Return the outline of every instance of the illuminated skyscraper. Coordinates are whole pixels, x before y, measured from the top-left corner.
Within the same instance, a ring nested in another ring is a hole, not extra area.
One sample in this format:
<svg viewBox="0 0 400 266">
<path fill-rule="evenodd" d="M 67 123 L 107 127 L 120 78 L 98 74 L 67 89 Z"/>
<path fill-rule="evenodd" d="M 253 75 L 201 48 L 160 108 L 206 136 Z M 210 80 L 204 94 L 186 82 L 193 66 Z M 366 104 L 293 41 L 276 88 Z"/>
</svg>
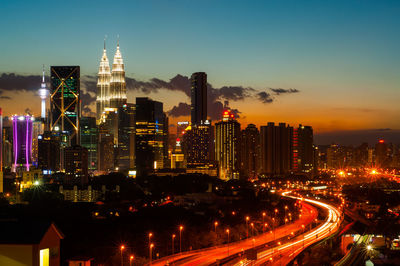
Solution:
<svg viewBox="0 0 400 266">
<path fill-rule="evenodd" d="M 219 172 L 220 178 L 225 179 L 239 179 L 240 157 L 240 123 L 235 120 L 234 115 L 229 112 L 230 111 L 225 111 L 223 115 L 223 120 L 215 124 L 215 129 L 216 133 L 215 136 L 215 158 L 218 163 L 219 167 Z"/>
<path fill-rule="evenodd" d="M 80 133 L 81 131 L 81 146 L 87 149 L 88 153 L 88 169 L 92 171 L 97 170 L 97 154 L 98 136 L 98 132 L 96 124 L 96 118 L 92 117 L 81 117 L 81 125 L 80 123 L 81 128 Z"/>
<path fill-rule="evenodd" d="M 120 171 L 126 172 L 135 169 L 135 105 L 127 103 L 118 109 L 118 154 L 117 165 Z"/>
<path fill-rule="evenodd" d="M 66 177 L 65 181 L 68 183 L 85 185 L 88 181 L 88 153 L 87 149 L 79 145 L 75 145 L 70 147 L 65 148 L 64 153 L 65 153 L 64 157 L 64 161 Z"/>
<path fill-rule="evenodd" d="M 299 125 L 298 128 L 293 129 L 292 143 L 293 151 L 293 159 L 292 168 L 293 172 L 312 173 L 314 166 L 314 158 L 313 135 L 313 130 L 311 126 L 305 126 Z"/>
<path fill-rule="evenodd" d="M 242 130 L 241 139 L 241 167 L 244 177 L 249 178 L 256 178 L 259 170 L 260 152 L 260 136 L 259 131 L 254 124 L 249 124 L 246 129 Z"/>
<path fill-rule="evenodd" d="M 102 57 L 100 63 L 98 75 L 97 87 L 96 110 L 96 116 L 97 124 L 101 123 L 101 117 L 105 108 L 110 107 L 110 89 L 111 75 L 109 63 L 107 56 L 105 42 L 104 43 L 104 48 Z"/>
<path fill-rule="evenodd" d="M 211 162 L 212 143 L 212 130 L 211 123 L 207 120 L 200 124 L 195 124 L 188 127 L 182 137 L 183 141 L 182 142 L 184 152 L 187 165 L 188 168 L 199 167 L 203 167 Z"/>
<path fill-rule="evenodd" d="M 121 53 L 119 47 L 119 42 L 118 42 L 116 51 L 113 62 L 111 75 L 110 92 L 110 107 L 114 108 L 118 108 L 123 106 L 127 101 L 126 87 L 125 78 L 125 74 L 124 65 Z"/>
<path fill-rule="evenodd" d="M 207 74 L 204 72 L 197 72 L 192 74 L 191 79 L 191 121 L 192 125 L 199 124 L 207 120 Z"/>
<path fill-rule="evenodd" d="M 12 167 L 12 171 L 16 172 L 20 170 L 23 171 L 29 171 L 32 164 L 32 141 L 33 123 L 34 117 L 27 115 L 25 116 L 12 116 L 13 130 L 13 150 L 14 158 Z"/>
<path fill-rule="evenodd" d="M 71 145 L 79 144 L 80 142 L 79 126 L 81 113 L 80 108 L 80 66 L 51 66 L 51 112 L 50 131 L 56 131 L 67 132 L 70 136 Z"/>
<path fill-rule="evenodd" d="M 152 100 L 146 97 L 138 97 L 136 100 L 136 164 L 138 175 L 145 175 L 156 169 L 161 169 L 168 166 L 167 162 L 168 154 L 167 144 L 168 138 L 168 121 L 163 109 L 163 103 Z"/>
<path fill-rule="evenodd" d="M 46 118 L 46 100 L 49 94 L 49 90 L 47 88 L 45 81 L 45 75 L 44 64 L 43 66 L 43 73 L 41 87 L 38 92 L 39 96 L 41 99 L 41 118 L 44 119 Z"/>
</svg>

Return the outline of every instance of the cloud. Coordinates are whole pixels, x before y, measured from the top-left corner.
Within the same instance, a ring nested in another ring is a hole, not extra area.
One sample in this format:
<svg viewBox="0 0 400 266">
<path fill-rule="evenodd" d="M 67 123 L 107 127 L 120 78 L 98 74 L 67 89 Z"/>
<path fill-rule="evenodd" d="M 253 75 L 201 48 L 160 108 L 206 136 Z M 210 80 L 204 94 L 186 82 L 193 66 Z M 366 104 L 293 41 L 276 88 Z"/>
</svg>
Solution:
<svg viewBox="0 0 400 266">
<path fill-rule="evenodd" d="M 275 93 L 274 94 L 278 95 L 283 94 L 298 93 L 299 91 L 300 90 L 290 88 L 290 89 L 274 88 L 270 88 L 271 91 Z"/>
<path fill-rule="evenodd" d="M 238 109 L 229 108 L 229 102 L 242 101 L 248 99 L 256 99 L 265 104 L 272 103 L 276 97 L 282 94 L 290 94 L 300 92 L 296 89 L 268 88 L 273 93 L 274 97 L 268 91 L 258 91 L 251 87 L 235 86 L 223 86 L 217 89 L 208 83 L 207 88 L 208 99 L 207 100 L 208 112 L 210 119 L 215 120 L 221 119 L 224 109 L 230 109 L 238 118 L 241 113 Z M 147 81 L 141 81 L 131 77 L 126 77 L 126 82 L 127 90 L 134 90 L 145 94 L 156 93 L 160 90 L 178 91 L 184 93 L 190 100 L 191 92 L 191 82 L 189 77 L 177 73 L 174 77 L 167 81 L 155 77 Z M 36 92 L 40 86 L 41 80 L 41 75 L 31 75 L 25 76 L 12 73 L 3 73 L 0 77 L 0 95 L 4 92 L 9 91 L 29 91 Z M 97 77 L 89 75 L 81 75 L 81 92 L 82 110 L 85 115 L 95 115 L 95 104 L 97 88 Z M 180 103 L 168 111 L 169 115 L 174 117 L 190 115 L 190 107 L 188 103 Z M 1 99 L 9 99 L 9 96 L 0 96 Z M 226 102 L 225 107 L 223 102 Z"/>
<path fill-rule="evenodd" d="M 168 111 L 168 115 L 172 117 L 187 116 L 191 115 L 190 114 L 191 109 L 189 104 L 180 102 L 178 105 L 179 106 L 175 106 L 170 110 Z"/>
<path fill-rule="evenodd" d="M 272 103 L 274 99 L 273 99 L 269 93 L 265 92 L 260 92 L 258 93 L 257 94 L 257 98 L 263 103 Z"/>
<path fill-rule="evenodd" d="M 9 100 L 11 100 L 11 97 L 7 96 L 0 96 L 0 99 Z"/>
</svg>

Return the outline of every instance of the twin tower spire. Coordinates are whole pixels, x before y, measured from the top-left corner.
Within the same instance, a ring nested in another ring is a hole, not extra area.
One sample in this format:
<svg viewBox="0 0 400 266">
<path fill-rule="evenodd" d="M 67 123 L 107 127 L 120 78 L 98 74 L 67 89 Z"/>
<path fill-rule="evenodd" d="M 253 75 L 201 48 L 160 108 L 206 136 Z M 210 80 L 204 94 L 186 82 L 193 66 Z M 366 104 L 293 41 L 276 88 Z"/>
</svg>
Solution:
<svg viewBox="0 0 400 266">
<path fill-rule="evenodd" d="M 100 123 L 102 115 L 106 108 L 115 108 L 122 107 L 127 101 L 125 74 L 124 65 L 121 53 L 119 47 L 119 41 L 118 41 L 111 72 L 109 62 L 107 57 L 105 39 L 104 41 L 104 48 L 100 63 L 98 75 L 97 88 L 96 111 L 96 115 L 97 123 Z"/>
</svg>

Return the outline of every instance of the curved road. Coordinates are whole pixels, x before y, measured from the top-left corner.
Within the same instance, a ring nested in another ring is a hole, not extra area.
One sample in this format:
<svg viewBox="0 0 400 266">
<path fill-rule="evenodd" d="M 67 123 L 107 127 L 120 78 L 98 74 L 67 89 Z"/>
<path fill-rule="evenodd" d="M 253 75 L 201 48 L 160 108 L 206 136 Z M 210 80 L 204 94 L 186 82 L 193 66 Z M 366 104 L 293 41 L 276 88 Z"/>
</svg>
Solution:
<svg viewBox="0 0 400 266">
<path fill-rule="evenodd" d="M 245 250 L 264 244 L 289 235 L 293 232 L 297 231 L 302 228 L 302 225 L 307 225 L 313 222 L 315 218 L 317 218 L 318 211 L 309 204 L 303 201 L 302 204 L 302 214 L 301 218 L 293 222 L 293 223 L 276 228 L 275 234 L 271 231 L 257 236 L 253 238 L 231 243 L 226 245 L 188 252 L 186 253 L 178 254 L 174 256 L 165 257 L 153 262 L 152 265 L 160 266 L 169 264 L 180 265 L 186 265 L 190 266 L 195 265 L 208 265 L 234 254 L 240 255 Z"/>
</svg>

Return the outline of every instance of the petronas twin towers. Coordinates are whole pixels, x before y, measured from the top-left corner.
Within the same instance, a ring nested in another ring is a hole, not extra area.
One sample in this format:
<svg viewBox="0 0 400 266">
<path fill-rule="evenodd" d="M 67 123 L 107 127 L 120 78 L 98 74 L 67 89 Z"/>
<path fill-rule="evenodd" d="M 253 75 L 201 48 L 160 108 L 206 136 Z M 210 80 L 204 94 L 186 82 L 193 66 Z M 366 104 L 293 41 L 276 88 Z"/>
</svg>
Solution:
<svg viewBox="0 0 400 266">
<path fill-rule="evenodd" d="M 105 43 L 102 57 L 100 63 L 98 75 L 97 89 L 96 110 L 96 115 L 97 123 L 100 123 L 102 119 L 102 115 L 106 108 L 115 108 L 122 107 L 127 101 L 125 74 L 124 65 L 118 42 L 116 51 L 111 72 L 109 62 L 107 56 Z"/>
</svg>

